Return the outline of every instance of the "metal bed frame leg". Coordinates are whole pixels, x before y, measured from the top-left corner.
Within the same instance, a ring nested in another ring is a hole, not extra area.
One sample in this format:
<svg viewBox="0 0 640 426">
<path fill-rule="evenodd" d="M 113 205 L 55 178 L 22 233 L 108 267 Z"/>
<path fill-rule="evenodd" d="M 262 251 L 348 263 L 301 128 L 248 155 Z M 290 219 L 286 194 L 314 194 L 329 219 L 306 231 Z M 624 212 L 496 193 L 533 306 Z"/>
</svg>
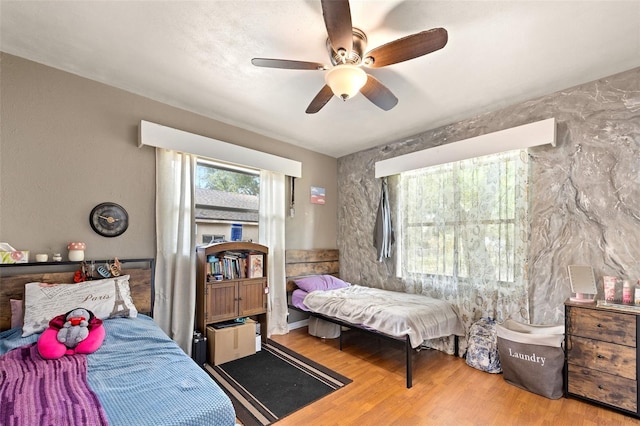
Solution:
<svg viewBox="0 0 640 426">
<path fill-rule="evenodd" d="M 406 357 L 406 387 L 411 389 L 412 385 L 412 357 L 411 350 L 412 350 L 409 338 L 407 335 L 405 339 Z"/>
<path fill-rule="evenodd" d="M 412 385 L 412 360 L 413 362 L 411 344 L 408 335 L 405 339 L 406 373 L 406 387 L 411 389 Z M 454 356 L 457 356 L 459 351 L 459 336 L 454 335 Z"/>
</svg>

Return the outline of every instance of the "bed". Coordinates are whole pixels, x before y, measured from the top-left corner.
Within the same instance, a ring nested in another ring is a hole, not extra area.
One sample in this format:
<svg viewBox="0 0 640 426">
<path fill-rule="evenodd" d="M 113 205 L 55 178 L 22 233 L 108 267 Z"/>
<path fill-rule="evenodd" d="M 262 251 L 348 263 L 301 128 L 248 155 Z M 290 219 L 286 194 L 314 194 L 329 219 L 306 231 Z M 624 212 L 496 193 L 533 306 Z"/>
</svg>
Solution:
<svg viewBox="0 0 640 426">
<path fill-rule="evenodd" d="M 0 371 L 3 382 L 0 388 L 0 424 L 37 424 L 182 425 L 211 424 L 231 426 L 235 424 L 235 412 L 230 400 L 218 385 L 157 326 L 151 317 L 143 313 L 132 314 L 134 310 L 148 313 L 152 312 L 151 295 L 152 268 L 122 270 L 122 279 L 126 277 L 130 285 L 125 285 L 123 280 L 116 281 L 116 304 L 112 303 L 113 310 L 120 309 L 117 317 L 102 320 L 106 338 L 95 353 L 66 355 L 58 359 L 45 360 L 39 355 L 37 343 L 42 333 L 37 331 L 25 336 L 29 312 L 34 313 L 34 305 L 25 303 L 24 326 L 12 327 L 5 313 L 10 312 L 11 300 L 30 299 L 33 283 L 72 283 L 73 273 L 19 274 L 4 278 L 0 286 L 0 310 L 3 314 L 0 320 Z M 48 296 L 66 294 L 70 287 L 44 286 Z M 63 303 L 59 300 L 51 299 L 52 306 Z M 102 285 L 103 279 L 87 285 Z"/>
<path fill-rule="evenodd" d="M 412 354 L 420 350 L 424 342 L 429 340 L 454 336 L 454 354 L 458 352 L 458 336 L 464 336 L 464 328 L 453 306 L 447 302 L 420 295 L 396 292 L 347 283 L 337 278 L 338 266 L 338 250 L 293 250 L 286 253 L 287 276 L 287 290 L 289 294 L 289 307 L 344 327 L 357 329 L 388 340 L 401 341 L 405 346 L 406 378 L 407 389 L 412 387 Z M 340 334 L 340 349 L 343 350 L 342 334 Z"/>
</svg>

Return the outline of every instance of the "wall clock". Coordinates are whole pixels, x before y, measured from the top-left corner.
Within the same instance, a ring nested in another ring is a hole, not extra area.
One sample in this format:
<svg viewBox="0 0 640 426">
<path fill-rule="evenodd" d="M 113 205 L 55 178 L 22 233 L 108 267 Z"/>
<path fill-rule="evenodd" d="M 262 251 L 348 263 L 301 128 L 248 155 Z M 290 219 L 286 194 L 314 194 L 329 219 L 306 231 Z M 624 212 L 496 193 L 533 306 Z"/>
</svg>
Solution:
<svg viewBox="0 0 640 426">
<path fill-rule="evenodd" d="M 89 221 L 93 230 L 100 235 L 106 237 L 115 237 L 124 233 L 128 227 L 128 213 L 123 207 L 115 203 L 109 202 L 104 202 L 94 207 L 90 214 Z"/>
</svg>

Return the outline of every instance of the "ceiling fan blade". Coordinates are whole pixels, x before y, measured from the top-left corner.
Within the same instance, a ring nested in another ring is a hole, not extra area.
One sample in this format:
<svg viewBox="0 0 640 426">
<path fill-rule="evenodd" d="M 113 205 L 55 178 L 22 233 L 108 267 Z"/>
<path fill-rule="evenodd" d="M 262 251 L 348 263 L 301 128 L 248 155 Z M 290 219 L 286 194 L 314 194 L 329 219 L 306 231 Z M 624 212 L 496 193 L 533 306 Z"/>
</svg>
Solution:
<svg viewBox="0 0 640 426">
<path fill-rule="evenodd" d="M 324 70 L 328 68 L 326 65 L 319 63 L 315 62 L 311 62 L 291 60 L 276 59 L 262 58 L 253 58 L 251 62 L 254 66 L 263 67 L 284 69 L 307 70 Z"/>
<path fill-rule="evenodd" d="M 325 24 L 331 45 L 336 52 L 342 47 L 348 53 L 353 49 L 353 32 L 349 0 L 321 0 L 321 2 Z"/>
<path fill-rule="evenodd" d="M 312 114 L 316 113 L 326 105 L 329 100 L 333 97 L 333 93 L 331 89 L 328 85 L 325 85 L 310 103 L 305 112 L 308 114 Z"/>
<path fill-rule="evenodd" d="M 380 108 L 387 111 L 393 108 L 397 105 L 398 101 L 397 97 L 384 85 L 378 80 L 369 74 L 367 77 L 367 81 L 360 92 L 373 103 Z"/>
<path fill-rule="evenodd" d="M 401 38 L 378 47 L 368 52 L 365 56 L 364 64 L 369 67 L 374 68 L 378 68 L 412 59 L 432 52 L 441 49 L 447 44 L 448 38 L 448 34 L 446 30 L 442 28 L 436 28 Z M 374 61 L 369 61 L 370 57 Z"/>
</svg>

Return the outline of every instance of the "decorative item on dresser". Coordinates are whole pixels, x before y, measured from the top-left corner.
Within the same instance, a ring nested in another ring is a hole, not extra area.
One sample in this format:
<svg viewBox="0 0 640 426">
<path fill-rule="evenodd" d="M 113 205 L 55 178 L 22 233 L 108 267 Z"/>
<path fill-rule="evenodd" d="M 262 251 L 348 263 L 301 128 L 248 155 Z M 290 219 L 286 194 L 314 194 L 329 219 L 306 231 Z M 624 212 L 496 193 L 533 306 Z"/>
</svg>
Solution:
<svg viewBox="0 0 640 426">
<path fill-rule="evenodd" d="M 589 401 L 598 405 L 605 406 L 628 415 L 640 418 L 638 402 L 638 333 L 640 329 L 640 310 L 619 310 L 613 307 L 579 304 L 569 300 L 565 304 L 566 351 L 565 360 L 565 395 Z"/>
<path fill-rule="evenodd" d="M 244 317 L 254 317 L 259 322 L 263 344 L 267 341 L 267 305 L 268 283 L 266 276 L 268 248 L 262 245 L 248 242 L 226 242 L 197 247 L 196 302 L 196 319 L 195 328 L 204 333 L 211 334 L 207 328 L 216 324 Z M 212 353 L 207 360 L 213 365 Z"/>
</svg>

